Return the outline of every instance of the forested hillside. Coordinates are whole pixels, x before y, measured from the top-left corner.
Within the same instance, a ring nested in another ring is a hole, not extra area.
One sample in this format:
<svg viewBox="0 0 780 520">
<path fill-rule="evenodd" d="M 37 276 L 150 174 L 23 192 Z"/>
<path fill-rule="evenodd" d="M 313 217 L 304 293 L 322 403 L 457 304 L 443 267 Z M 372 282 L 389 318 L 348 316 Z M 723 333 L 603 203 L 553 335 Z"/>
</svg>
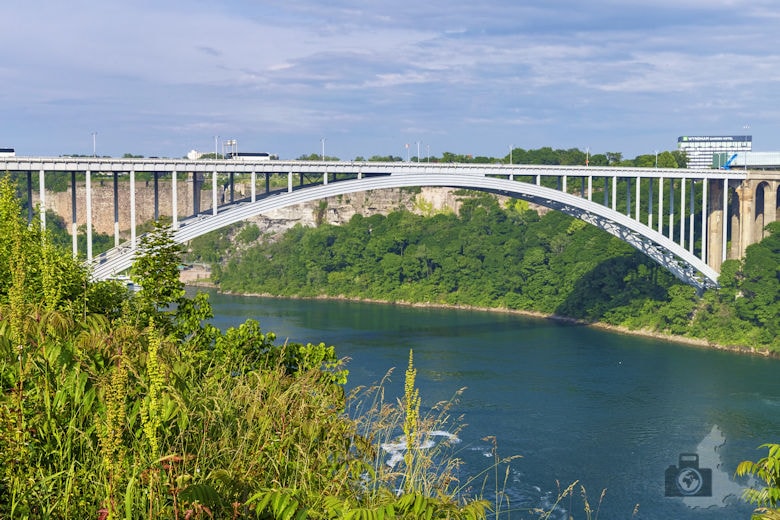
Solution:
<svg viewBox="0 0 780 520">
<path fill-rule="evenodd" d="M 345 226 L 294 227 L 275 243 L 259 243 L 214 266 L 213 280 L 225 291 L 293 296 L 320 296 L 365 298 L 397 302 L 447 304 L 534 311 L 636 329 L 698 338 L 724 345 L 780 350 L 780 278 L 780 231 L 778 223 L 771 225 L 771 236 L 748 249 L 745 261 L 729 261 L 724 264 L 720 291 L 709 291 L 699 298 L 693 288 L 679 282 L 670 273 L 622 241 L 590 225 L 555 211 L 540 215 L 521 201 L 511 201 L 503 208 L 495 197 L 464 193 L 461 214 L 440 214 L 425 218 L 405 211 L 365 218 L 357 215 Z"/>
</svg>

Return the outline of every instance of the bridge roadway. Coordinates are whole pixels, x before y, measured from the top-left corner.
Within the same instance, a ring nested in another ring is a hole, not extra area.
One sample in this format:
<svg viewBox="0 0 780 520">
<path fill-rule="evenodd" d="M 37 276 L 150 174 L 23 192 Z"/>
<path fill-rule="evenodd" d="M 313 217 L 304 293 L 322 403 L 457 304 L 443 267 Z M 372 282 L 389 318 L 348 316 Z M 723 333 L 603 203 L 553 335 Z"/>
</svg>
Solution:
<svg viewBox="0 0 780 520">
<path fill-rule="evenodd" d="M 47 172 L 71 172 L 74 187 L 77 171 L 86 174 L 88 257 L 95 279 L 107 279 L 131 267 L 136 251 L 135 221 L 131 222 L 131 240 L 119 244 L 117 221 L 116 247 L 93 258 L 91 252 L 91 174 L 113 174 L 115 187 L 118 175 L 130 175 L 131 219 L 135 215 L 134 179 L 136 172 L 154 172 L 156 181 L 159 174 L 171 176 L 174 240 L 183 243 L 214 230 L 275 209 L 334 196 L 376 189 L 433 186 L 481 190 L 522 199 L 566 213 L 604 229 L 646 254 L 683 281 L 700 289 L 717 286 L 718 271 L 707 263 L 707 236 L 723 239 L 719 249 L 725 260 L 727 215 L 722 215 L 720 229 L 708 230 L 710 196 L 707 192 L 708 185 L 716 187 L 723 196 L 721 208 L 728 208 L 729 187 L 743 182 L 749 173 L 742 170 L 713 170 L 523 165 L 395 162 L 391 163 L 357 162 L 212 160 L 199 161 L 159 159 L 55 158 L 0 158 L 0 171 L 27 172 L 29 193 L 32 172 L 39 172 L 40 199 L 45 206 L 44 186 Z M 178 174 L 211 175 L 213 200 L 211 211 L 178 220 L 176 180 Z M 227 174 L 232 181 L 235 174 L 251 174 L 251 196 L 243 201 L 218 205 L 218 178 Z M 287 188 L 258 197 L 255 187 L 257 175 L 265 175 L 267 188 L 270 175 L 287 175 Z M 699 257 L 694 252 L 694 191 L 701 194 L 701 220 L 696 235 L 701 241 Z M 617 208 L 617 179 L 627 180 L 623 214 Z M 603 179 L 601 194 L 604 204 L 594 202 L 594 180 Z M 640 204 L 647 204 L 647 224 L 639 222 Z M 556 178 L 557 189 L 542 186 L 542 178 Z M 690 211 L 686 214 L 686 185 L 690 182 Z M 579 179 L 580 187 L 569 188 L 571 179 Z M 681 195 L 675 204 L 675 184 L 681 189 Z M 675 224 L 675 206 L 679 206 L 679 223 Z M 686 249 L 686 215 L 688 221 L 688 245 Z M 649 180 L 642 193 L 641 179 Z M 667 237 L 663 234 L 668 216 Z M 657 199 L 653 192 L 654 183 L 657 187 Z M 674 239 L 675 231 L 679 237 L 679 244 Z M 653 217 L 659 226 L 654 230 Z"/>
</svg>

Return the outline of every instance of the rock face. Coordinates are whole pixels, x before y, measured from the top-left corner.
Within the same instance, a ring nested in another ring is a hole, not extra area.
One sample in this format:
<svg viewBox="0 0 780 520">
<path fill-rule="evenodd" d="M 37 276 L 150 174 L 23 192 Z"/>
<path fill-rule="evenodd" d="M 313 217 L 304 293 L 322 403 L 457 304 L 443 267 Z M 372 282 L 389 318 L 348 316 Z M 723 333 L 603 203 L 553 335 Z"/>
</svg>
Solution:
<svg viewBox="0 0 780 520">
<path fill-rule="evenodd" d="M 281 232 L 296 225 L 313 226 L 323 223 L 338 225 L 346 223 L 356 214 L 367 216 L 378 214 L 387 214 L 395 210 L 404 209 L 420 214 L 433 214 L 441 212 L 459 212 L 460 203 L 452 188 L 424 188 L 417 189 L 390 189 L 354 193 L 275 210 L 248 220 L 257 224 L 263 234 Z M 94 232 L 112 235 L 114 231 L 114 206 L 113 181 L 92 181 L 92 223 Z M 136 226 L 155 218 L 155 191 L 152 181 L 136 181 Z M 44 205 L 63 219 L 70 233 L 72 218 L 71 194 L 69 190 L 65 192 L 46 192 Z M 130 227 L 129 186 L 128 182 L 119 182 L 118 189 L 120 235 L 128 236 Z M 180 181 L 176 186 L 178 214 L 180 220 L 193 214 L 192 182 Z M 158 185 L 157 205 L 159 216 L 170 216 L 172 212 L 172 193 L 170 181 L 161 179 Z M 76 219 L 78 227 L 86 223 L 85 186 L 81 183 L 77 185 Z M 212 193 L 210 189 L 200 190 L 200 211 L 210 211 L 212 203 Z M 249 195 L 249 185 L 237 183 L 235 187 L 235 199 L 243 198 Z M 225 187 L 221 187 L 217 197 L 220 203 L 229 200 L 229 193 Z M 38 193 L 33 192 L 33 204 L 39 204 Z"/>
<path fill-rule="evenodd" d="M 114 205 L 113 182 L 109 180 L 92 180 L 92 223 L 94 232 L 112 235 L 114 231 Z M 152 181 L 136 181 L 135 191 L 136 201 L 136 226 L 155 219 L 155 191 Z M 64 192 L 45 192 L 45 207 L 58 215 L 65 221 L 68 232 L 71 232 L 72 214 L 72 200 L 71 189 Z M 123 235 L 129 234 L 130 224 L 130 197 L 129 182 L 123 181 L 118 184 L 119 214 L 118 218 L 120 231 Z M 180 219 L 193 214 L 192 193 L 192 183 L 185 181 L 177 182 L 177 196 L 178 214 Z M 170 216 L 172 212 L 172 193 L 170 181 L 160 180 L 158 187 L 158 216 Z M 78 227 L 86 223 L 86 186 L 81 182 L 76 185 L 76 220 Z M 212 206 L 212 190 L 200 190 L 200 211 L 210 210 Z M 33 192 L 33 205 L 39 204 L 39 193 Z"/>
<path fill-rule="evenodd" d="M 452 188 L 424 188 L 417 190 L 389 189 L 354 193 L 284 208 L 261 215 L 248 220 L 257 225 L 262 233 L 276 233 L 290 228 L 298 224 L 311 227 L 324 223 L 339 225 L 347 223 L 354 215 L 359 214 L 366 217 L 377 214 L 385 214 L 402 209 L 420 214 L 433 214 L 441 212 L 457 213 L 461 205 Z"/>
</svg>

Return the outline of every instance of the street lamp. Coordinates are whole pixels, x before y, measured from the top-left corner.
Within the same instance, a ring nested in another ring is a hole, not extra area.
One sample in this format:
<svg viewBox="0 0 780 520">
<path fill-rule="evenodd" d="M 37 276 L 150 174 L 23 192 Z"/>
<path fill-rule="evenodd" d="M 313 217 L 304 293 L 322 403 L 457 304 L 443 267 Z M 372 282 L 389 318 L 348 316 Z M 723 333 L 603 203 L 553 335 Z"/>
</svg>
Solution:
<svg viewBox="0 0 780 520">
<path fill-rule="evenodd" d="M 416 141 L 417 147 L 417 161 L 419 164 L 420 160 L 420 147 L 421 141 Z"/>
<path fill-rule="evenodd" d="M 232 157 L 236 157 L 238 152 L 237 140 L 233 139 L 223 141 L 223 158 L 227 158 L 227 153 L 230 153 Z"/>
<path fill-rule="evenodd" d="M 214 138 L 215 146 L 215 152 L 214 159 L 217 160 L 218 158 L 218 141 L 219 137 L 217 134 Z"/>
<path fill-rule="evenodd" d="M 513 163 L 512 152 L 514 146 L 511 144 L 510 143 L 509 150 L 509 161 L 510 167 Z"/>
<path fill-rule="evenodd" d="M 93 157 L 96 157 L 96 138 L 97 132 L 92 132 L 93 148 Z"/>
<path fill-rule="evenodd" d="M 321 140 L 322 153 L 321 156 L 323 163 L 325 160 L 325 144 L 326 138 L 322 137 Z"/>
</svg>

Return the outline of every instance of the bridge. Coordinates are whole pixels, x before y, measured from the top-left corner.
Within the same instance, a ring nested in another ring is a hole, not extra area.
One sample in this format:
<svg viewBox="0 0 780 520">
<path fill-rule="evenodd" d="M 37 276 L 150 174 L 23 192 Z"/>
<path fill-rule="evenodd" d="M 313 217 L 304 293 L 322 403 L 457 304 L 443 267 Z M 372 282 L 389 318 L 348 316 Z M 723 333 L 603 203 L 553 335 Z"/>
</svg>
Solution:
<svg viewBox="0 0 780 520">
<path fill-rule="evenodd" d="M 569 214 L 613 234 L 649 256 L 683 281 L 700 289 L 715 287 L 723 260 L 742 257 L 747 246 L 762 239 L 765 225 L 778 219 L 779 172 L 744 170 L 684 169 L 403 162 L 342 162 L 318 161 L 125 159 L 80 157 L 0 157 L 0 171 L 27 175 L 28 200 L 33 200 L 33 173 L 38 173 L 39 207 L 46 208 L 46 178 L 56 173 L 70 173 L 73 255 L 78 255 L 77 235 L 80 224 L 86 226 L 86 257 L 95 279 L 108 279 L 125 271 L 132 265 L 138 243 L 137 224 L 136 175 L 143 173 L 153 178 L 155 219 L 160 216 L 160 179 L 169 178 L 171 227 L 175 241 L 183 243 L 220 228 L 283 207 L 361 191 L 394 188 L 433 186 L 479 190 L 521 199 Z M 114 248 L 102 254 L 92 255 L 93 209 L 92 176 L 113 178 Z M 128 240 L 120 238 L 119 206 L 129 205 L 130 221 L 122 223 L 131 232 Z M 237 200 L 234 189 L 236 178 L 249 178 L 250 196 Z M 202 195 L 208 178 L 212 182 L 210 208 L 201 212 Z M 129 200 L 119 200 L 119 177 L 129 179 Z M 186 179 L 191 190 L 189 195 L 178 193 L 178 178 Z M 271 189 L 271 178 L 283 177 L 282 188 Z M 78 220 L 79 196 L 82 192 L 84 220 Z M 189 214 L 183 216 L 179 205 L 190 207 Z M 46 227 L 45 212 L 40 212 L 41 227 Z M 33 205 L 28 206 L 29 218 L 33 218 Z"/>
</svg>

